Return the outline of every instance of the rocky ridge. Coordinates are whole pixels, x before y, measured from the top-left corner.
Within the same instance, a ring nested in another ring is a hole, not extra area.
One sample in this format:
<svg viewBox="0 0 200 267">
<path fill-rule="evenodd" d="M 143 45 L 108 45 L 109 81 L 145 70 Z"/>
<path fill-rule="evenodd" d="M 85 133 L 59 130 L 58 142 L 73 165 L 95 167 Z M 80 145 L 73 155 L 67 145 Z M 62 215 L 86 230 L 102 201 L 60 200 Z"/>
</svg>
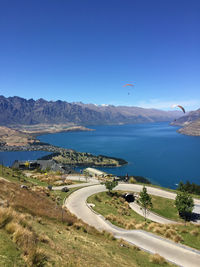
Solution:
<svg viewBox="0 0 200 267">
<path fill-rule="evenodd" d="M 94 125 L 117 124 L 140 123 L 153 122 L 166 121 L 170 121 L 182 114 L 178 111 L 164 111 L 153 109 L 146 109 L 138 107 L 115 106 L 111 105 L 98 106 L 93 104 L 73 103 L 69 103 L 65 101 L 57 100 L 59 101 L 47 101 L 43 99 L 34 100 L 32 99 L 27 100 L 16 96 L 7 98 L 3 96 L 0 96 L 0 125 L 8 126 L 11 125 L 35 125 L 44 123 L 47 124 L 62 124 L 85 125 Z"/>
</svg>

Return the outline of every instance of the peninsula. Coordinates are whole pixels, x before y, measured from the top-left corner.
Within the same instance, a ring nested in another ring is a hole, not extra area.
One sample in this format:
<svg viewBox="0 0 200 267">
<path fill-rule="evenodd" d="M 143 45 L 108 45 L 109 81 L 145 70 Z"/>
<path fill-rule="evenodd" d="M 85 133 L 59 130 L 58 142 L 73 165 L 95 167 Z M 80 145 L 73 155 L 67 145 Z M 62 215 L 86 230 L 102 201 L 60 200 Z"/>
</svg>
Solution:
<svg viewBox="0 0 200 267">
<path fill-rule="evenodd" d="M 71 149 L 67 149 L 40 142 L 36 137 L 40 133 L 53 133 L 62 131 L 91 130 L 81 126 L 73 126 L 66 128 L 53 125 L 50 128 L 49 132 L 47 132 L 47 126 L 44 128 L 38 126 L 32 127 L 32 129 L 21 131 L 14 129 L 9 128 L 4 126 L 0 127 L 0 151 L 43 151 L 52 152 L 52 154 L 46 156 L 41 159 L 54 159 L 58 163 L 70 166 L 95 166 L 104 167 L 102 166 L 111 167 L 118 167 L 128 163 L 125 160 L 117 158 L 109 157 L 101 155 L 93 155 L 89 153 L 82 153 Z"/>
</svg>

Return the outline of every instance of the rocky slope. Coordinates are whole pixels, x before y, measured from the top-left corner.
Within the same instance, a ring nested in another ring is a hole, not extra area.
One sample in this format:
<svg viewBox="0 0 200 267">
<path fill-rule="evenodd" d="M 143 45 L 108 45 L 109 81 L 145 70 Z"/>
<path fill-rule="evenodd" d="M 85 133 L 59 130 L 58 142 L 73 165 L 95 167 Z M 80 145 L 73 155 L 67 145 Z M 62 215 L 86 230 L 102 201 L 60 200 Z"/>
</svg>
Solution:
<svg viewBox="0 0 200 267">
<path fill-rule="evenodd" d="M 20 125 L 18 124 L 31 125 L 44 123 L 49 124 L 63 124 L 87 125 L 110 124 L 116 124 L 139 123 L 163 121 L 170 121 L 180 116 L 181 113 L 177 111 L 172 111 L 168 112 L 154 109 L 147 109 L 136 107 L 114 106 L 110 105 L 106 106 L 97 106 L 92 104 L 74 103 L 70 103 L 63 101 L 47 101 L 43 99 L 35 100 L 31 99 L 27 100 L 19 97 L 8 97 L 0 96 L 0 125 Z"/>
<path fill-rule="evenodd" d="M 16 130 L 6 127 L 2 126 L 0 128 L 0 147 L 3 146 L 26 146 L 26 145 L 39 142 L 39 141 L 34 138 L 34 137 L 29 134 Z"/>
<path fill-rule="evenodd" d="M 176 120 L 171 123 L 171 125 L 174 125 L 183 126 L 182 128 L 178 130 L 178 132 L 183 134 L 195 136 L 200 136 L 200 109 L 198 109 L 198 110 L 190 112 L 186 115 L 183 116 Z"/>
<path fill-rule="evenodd" d="M 198 119 L 193 122 L 191 122 L 183 127 L 184 128 L 179 129 L 178 132 L 183 134 L 195 136 L 200 136 L 200 119 Z"/>
</svg>

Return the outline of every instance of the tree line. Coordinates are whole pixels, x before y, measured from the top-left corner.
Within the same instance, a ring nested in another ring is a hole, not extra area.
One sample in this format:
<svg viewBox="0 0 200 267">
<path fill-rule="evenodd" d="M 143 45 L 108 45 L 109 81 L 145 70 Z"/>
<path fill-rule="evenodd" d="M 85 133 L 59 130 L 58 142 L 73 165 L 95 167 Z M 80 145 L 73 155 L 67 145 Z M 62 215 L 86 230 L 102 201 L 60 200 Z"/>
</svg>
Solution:
<svg viewBox="0 0 200 267">
<path fill-rule="evenodd" d="M 186 181 L 185 185 L 181 180 L 180 182 L 177 189 L 178 190 L 182 192 L 184 192 L 184 191 L 189 193 L 191 194 L 195 194 L 200 195 L 200 185 L 193 183 L 188 182 L 190 181 Z"/>
</svg>

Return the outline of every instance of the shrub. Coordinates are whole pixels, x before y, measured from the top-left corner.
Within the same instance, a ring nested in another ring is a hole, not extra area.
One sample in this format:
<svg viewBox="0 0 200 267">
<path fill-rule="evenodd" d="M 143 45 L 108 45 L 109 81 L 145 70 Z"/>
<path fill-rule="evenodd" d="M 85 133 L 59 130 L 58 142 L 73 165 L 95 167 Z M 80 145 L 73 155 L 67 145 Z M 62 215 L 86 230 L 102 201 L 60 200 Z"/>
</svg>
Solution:
<svg viewBox="0 0 200 267">
<path fill-rule="evenodd" d="M 42 267 L 46 265 L 46 262 L 48 258 L 44 251 L 42 249 L 38 248 L 34 250 L 30 256 L 29 259 L 30 264 L 34 266 Z"/>
<path fill-rule="evenodd" d="M 103 232 L 102 232 L 105 237 L 111 240 L 116 240 L 116 239 L 113 234 L 104 230 Z"/>
<path fill-rule="evenodd" d="M 12 220 L 14 216 L 14 213 L 12 209 L 10 208 L 6 208 L 0 207 L 0 228 L 2 228 Z"/>
<path fill-rule="evenodd" d="M 125 199 L 123 197 L 119 197 L 119 201 L 122 203 L 125 203 Z"/>
<path fill-rule="evenodd" d="M 145 225 L 145 223 L 139 223 L 141 224 L 136 224 L 135 227 L 135 229 L 143 229 L 143 228 Z"/>
<path fill-rule="evenodd" d="M 184 228 L 185 229 L 183 229 L 179 232 L 183 233 L 187 233 L 188 231 L 188 230 Z"/>
<path fill-rule="evenodd" d="M 164 230 L 165 231 L 163 228 L 159 227 L 155 227 L 153 231 L 156 233 L 160 234 L 164 234 Z"/>
<path fill-rule="evenodd" d="M 131 222 L 126 223 L 125 226 L 126 229 L 134 229 L 135 227 L 135 223 L 131 221 Z"/>
<path fill-rule="evenodd" d="M 15 232 L 14 232 L 13 236 L 13 240 L 16 244 L 20 246 L 26 255 L 30 253 L 30 251 L 34 250 L 34 249 L 36 245 L 36 237 L 35 233 L 32 232 L 24 228 L 19 225 Z"/>
<path fill-rule="evenodd" d="M 149 259 L 150 257 L 150 262 L 157 264 L 164 264 L 166 262 L 165 258 L 164 258 L 157 253 L 154 253 L 156 254 L 150 255 Z"/>
<path fill-rule="evenodd" d="M 133 184 L 137 182 L 136 181 L 134 177 L 130 177 L 129 182 L 129 183 Z"/>
<path fill-rule="evenodd" d="M 149 224 L 147 229 L 149 230 L 153 230 L 155 226 L 156 227 L 158 224 L 153 222 Z"/>
<path fill-rule="evenodd" d="M 117 216 L 116 218 L 116 216 L 112 214 L 109 214 L 105 216 L 105 219 L 108 220 L 112 221 L 116 221 Z"/>
<path fill-rule="evenodd" d="M 77 222 L 73 224 L 74 228 L 78 230 L 79 230 L 83 227 L 82 223 L 78 222 Z"/>
<path fill-rule="evenodd" d="M 50 238 L 45 234 L 41 235 L 38 237 L 38 239 L 39 241 L 43 243 L 50 243 L 51 239 L 50 241 Z"/>
<path fill-rule="evenodd" d="M 198 236 L 199 235 L 199 231 L 197 229 L 193 229 L 195 230 L 190 231 L 190 234 L 194 236 Z"/>
<path fill-rule="evenodd" d="M 5 227 L 5 230 L 10 234 L 12 234 L 18 229 L 19 225 L 20 224 L 10 221 L 12 222 L 8 223 Z"/>
<path fill-rule="evenodd" d="M 165 233 L 165 237 L 169 238 L 173 238 L 173 236 L 174 236 L 178 233 L 176 231 L 172 229 L 168 229 Z"/>
<path fill-rule="evenodd" d="M 173 237 L 173 241 L 179 243 L 177 242 L 183 241 L 182 237 L 180 235 L 176 235 Z"/>
<path fill-rule="evenodd" d="M 95 200 L 99 202 L 101 202 L 103 200 L 100 198 L 101 197 L 96 194 L 95 196 Z"/>
</svg>

